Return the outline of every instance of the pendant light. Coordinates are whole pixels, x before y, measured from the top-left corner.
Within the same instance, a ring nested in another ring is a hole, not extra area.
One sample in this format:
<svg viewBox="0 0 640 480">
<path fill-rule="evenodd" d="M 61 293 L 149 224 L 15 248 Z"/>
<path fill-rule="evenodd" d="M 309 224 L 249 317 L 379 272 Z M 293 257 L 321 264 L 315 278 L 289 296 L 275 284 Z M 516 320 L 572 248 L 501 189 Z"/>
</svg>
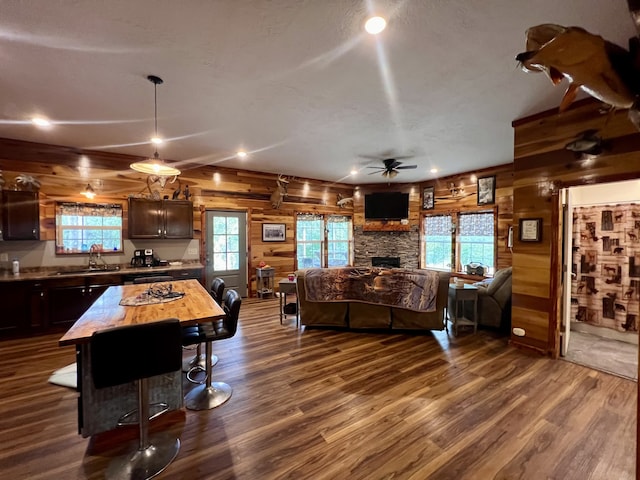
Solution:
<svg viewBox="0 0 640 480">
<path fill-rule="evenodd" d="M 168 177 L 180 175 L 180 170 L 171 166 L 166 164 L 159 156 L 157 149 L 157 143 L 153 142 L 156 146 L 155 152 L 153 157 L 143 161 L 132 163 L 129 167 L 136 171 L 150 175 L 156 175 L 162 177 Z M 157 85 L 162 84 L 163 80 L 159 76 L 150 75 L 146 78 L 154 84 L 154 105 L 155 135 L 154 140 L 158 138 L 157 121 Z"/>
<path fill-rule="evenodd" d="M 86 188 L 85 189 L 81 194 L 85 196 L 86 198 L 91 199 L 95 198 L 96 194 L 95 191 L 91 185 L 92 184 L 87 184 Z"/>
</svg>

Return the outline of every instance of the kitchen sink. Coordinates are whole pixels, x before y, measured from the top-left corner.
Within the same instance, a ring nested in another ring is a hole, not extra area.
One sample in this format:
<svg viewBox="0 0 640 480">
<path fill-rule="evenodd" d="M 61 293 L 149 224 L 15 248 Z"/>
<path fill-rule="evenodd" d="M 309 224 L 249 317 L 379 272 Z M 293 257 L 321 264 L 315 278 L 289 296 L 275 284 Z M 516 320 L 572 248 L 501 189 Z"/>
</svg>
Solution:
<svg viewBox="0 0 640 480">
<path fill-rule="evenodd" d="M 49 276 L 79 275 L 81 274 L 119 271 L 120 267 L 118 266 L 108 266 L 107 265 L 100 267 L 90 267 L 81 269 L 73 270 L 68 270 L 58 271 L 50 274 Z"/>
</svg>

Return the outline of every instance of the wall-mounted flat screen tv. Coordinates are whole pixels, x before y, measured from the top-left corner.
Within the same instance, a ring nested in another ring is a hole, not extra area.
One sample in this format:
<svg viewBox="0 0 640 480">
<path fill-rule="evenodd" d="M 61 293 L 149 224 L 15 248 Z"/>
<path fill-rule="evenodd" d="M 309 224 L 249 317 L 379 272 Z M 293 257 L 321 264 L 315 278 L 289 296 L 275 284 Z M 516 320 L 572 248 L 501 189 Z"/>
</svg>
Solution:
<svg viewBox="0 0 640 480">
<path fill-rule="evenodd" d="M 409 194 L 400 192 L 378 192 L 376 193 L 366 194 L 364 198 L 365 210 L 365 219 L 376 220 L 399 220 L 408 218 L 409 214 Z"/>
</svg>

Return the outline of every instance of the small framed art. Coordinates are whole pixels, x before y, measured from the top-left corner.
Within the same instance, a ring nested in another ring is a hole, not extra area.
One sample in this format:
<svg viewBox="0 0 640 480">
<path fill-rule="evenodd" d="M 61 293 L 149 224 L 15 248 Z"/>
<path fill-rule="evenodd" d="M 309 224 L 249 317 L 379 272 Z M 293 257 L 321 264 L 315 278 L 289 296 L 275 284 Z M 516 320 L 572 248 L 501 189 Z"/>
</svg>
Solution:
<svg viewBox="0 0 640 480">
<path fill-rule="evenodd" d="M 529 218 L 525 219 L 519 219 L 519 237 L 520 241 L 527 242 L 540 242 L 542 238 L 542 218 Z"/>
<path fill-rule="evenodd" d="M 284 223 L 262 223 L 262 242 L 276 242 L 285 241 L 286 237 L 286 227 Z"/>
<path fill-rule="evenodd" d="M 495 187 L 496 179 L 495 175 L 493 176 L 481 177 L 477 179 L 477 205 L 489 205 L 495 203 Z"/>
<path fill-rule="evenodd" d="M 423 210 L 427 210 L 434 209 L 434 193 L 435 187 L 431 186 L 429 187 L 425 187 L 423 191 Z"/>
</svg>

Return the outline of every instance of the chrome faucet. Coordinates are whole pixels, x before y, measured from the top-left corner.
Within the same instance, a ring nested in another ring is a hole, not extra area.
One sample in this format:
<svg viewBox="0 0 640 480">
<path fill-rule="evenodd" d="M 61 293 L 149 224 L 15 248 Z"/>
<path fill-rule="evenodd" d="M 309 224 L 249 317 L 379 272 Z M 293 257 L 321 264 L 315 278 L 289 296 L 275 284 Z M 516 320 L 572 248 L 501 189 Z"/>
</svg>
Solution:
<svg viewBox="0 0 640 480">
<path fill-rule="evenodd" d="M 102 258 L 100 253 L 101 249 L 99 245 L 95 244 L 92 244 L 89 250 L 89 258 L 88 265 L 90 269 L 98 267 L 98 263 L 96 259 L 100 259 L 105 265 L 107 263 Z"/>
</svg>

